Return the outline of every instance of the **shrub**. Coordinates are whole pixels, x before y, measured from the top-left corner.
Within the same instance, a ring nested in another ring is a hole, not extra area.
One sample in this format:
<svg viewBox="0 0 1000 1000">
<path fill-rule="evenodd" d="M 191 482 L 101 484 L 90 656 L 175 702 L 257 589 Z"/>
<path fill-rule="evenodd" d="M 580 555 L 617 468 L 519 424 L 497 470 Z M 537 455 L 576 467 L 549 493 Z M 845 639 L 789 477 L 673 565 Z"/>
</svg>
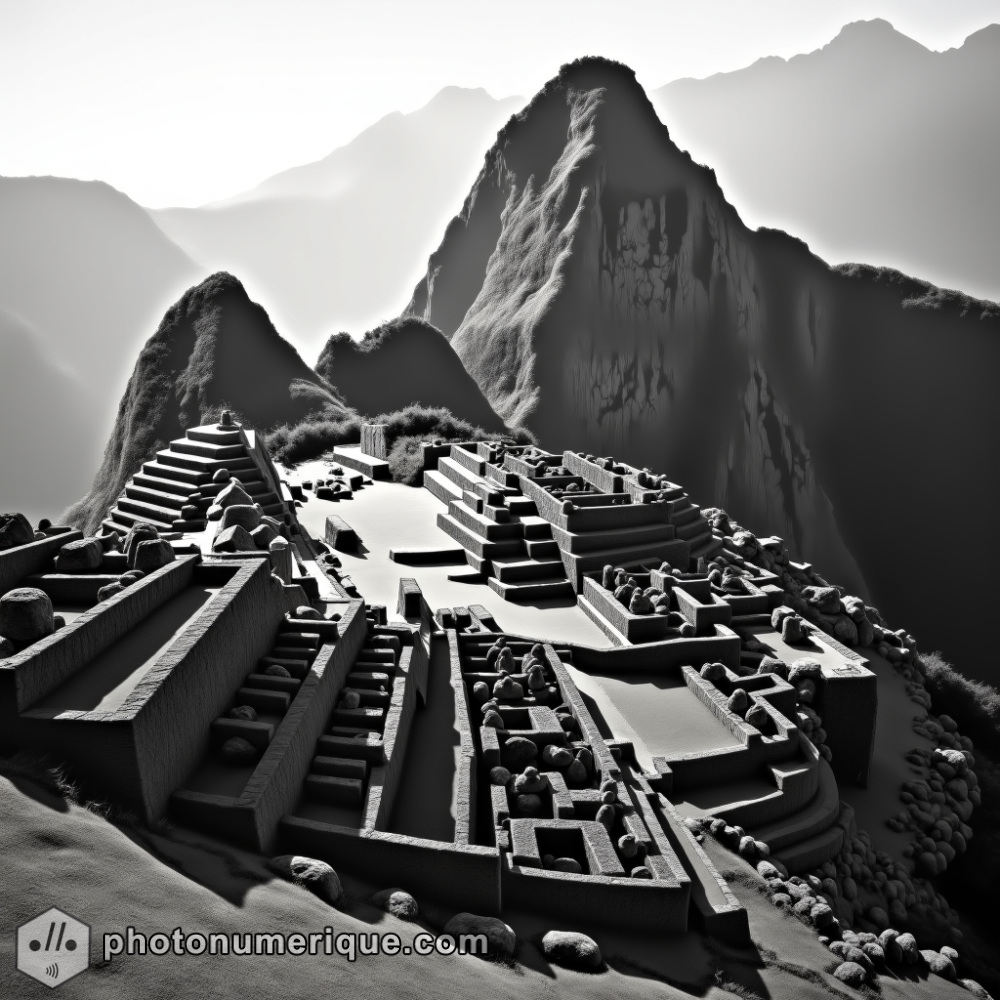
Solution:
<svg viewBox="0 0 1000 1000">
<path fill-rule="evenodd" d="M 963 734 L 972 739 L 976 748 L 988 749 L 995 757 L 1000 757 L 1000 692 L 993 686 L 964 677 L 942 658 L 939 652 L 920 655 L 925 667 L 927 691 L 931 694 L 935 714 L 948 714 L 954 718 Z"/>
<path fill-rule="evenodd" d="M 423 478 L 423 455 L 421 445 L 424 439 L 414 436 L 404 436 L 397 439 L 389 452 L 387 460 L 391 477 L 396 482 L 411 486 L 421 486 Z"/>
<path fill-rule="evenodd" d="M 337 445 L 360 442 L 361 418 L 352 417 L 345 420 L 309 420 L 292 426 L 282 425 L 276 428 L 266 436 L 265 443 L 273 459 L 287 465 L 293 465 L 318 458 Z"/>
</svg>

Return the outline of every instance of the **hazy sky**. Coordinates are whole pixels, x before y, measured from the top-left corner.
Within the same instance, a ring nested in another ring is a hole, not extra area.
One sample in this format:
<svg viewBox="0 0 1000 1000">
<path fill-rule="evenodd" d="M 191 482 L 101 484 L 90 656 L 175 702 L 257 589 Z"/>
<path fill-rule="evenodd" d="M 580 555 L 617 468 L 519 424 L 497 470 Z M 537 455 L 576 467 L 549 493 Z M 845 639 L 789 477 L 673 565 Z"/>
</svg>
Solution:
<svg viewBox="0 0 1000 1000">
<path fill-rule="evenodd" d="M 0 175 L 48 174 L 104 179 L 146 206 L 196 205 L 240 192 L 280 169 L 322 157 L 388 112 L 416 110 L 446 84 L 486 88 L 493 96 L 530 95 L 565 62 L 584 54 L 601 54 L 630 63 L 647 89 L 675 79 L 737 69 L 765 55 L 789 56 L 821 47 L 848 21 L 882 17 L 932 50 L 959 46 L 967 35 L 1000 17 L 1000 0 L 770 0 L 766 2 L 543 0 L 369 0 L 348 3 L 314 0 L 0 0 Z"/>
</svg>

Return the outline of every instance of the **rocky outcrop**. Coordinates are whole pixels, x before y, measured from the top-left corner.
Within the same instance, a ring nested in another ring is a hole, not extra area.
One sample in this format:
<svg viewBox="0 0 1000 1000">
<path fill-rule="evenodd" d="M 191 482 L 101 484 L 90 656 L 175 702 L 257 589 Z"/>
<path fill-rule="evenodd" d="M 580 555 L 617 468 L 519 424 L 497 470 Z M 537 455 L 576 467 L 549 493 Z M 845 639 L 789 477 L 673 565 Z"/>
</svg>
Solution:
<svg viewBox="0 0 1000 1000">
<path fill-rule="evenodd" d="M 973 559 L 966 547 L 948 540 L 949 493 L 980 510 L 996 488 L 996 463 L 977 456 L 970 428 L 989 426 L 987 375 L 1000 361 L 1000 309 L 889 272 L 857 267 L 830 269 L 800 242 L 780 232 L 747 230 L 709 171 L 676 148 L 629 68 L 589 58 L 565 67 L 500 133 L 459 216 L 449 227 L 406 311 L 440 327 L 501 418 L 533 429 L 543 443 L 607 454 L 666 473 L 703 506 L 714 505 L 785 539 L 793 557 L 817 562 L 831 579 L 876 602 L 893 618 L 923 611 L 922 642 L 971 655 L 975 647 L 954 625 L 976 588 L 944 594 L 926 585 L 926 556 L 915 540 L 936 524 L 942 535 L 934 559 L 958 577 L 985 573 L 991 558 Z"/>
<path fill-rule="evenodd" d="M 94 531 L 131 476 L 171 440 L 183 436 L 187 428 L 214 422 L 223 408 L 237 412 L 248 428 L 261 430 L 303 419 L 316 405 L 311 399 L 291 397 L 288 386 L 295 379 L 316 381 L 316 375 L 275 329 L 263 308 L 250 300 L 239 280 L 221 271 L 189 290 L 168 311 L 139 356 L 119 406 L 117 418 L 102 463 L 90 492 L 63 515 L 63 522 Z"/>
<path fill-rule="evenodd" d="M 505 423 L 490 406 L 479 386 L 467 371 L 446 338 L 431 324 L 412 317 L 387 322 L 369 333 L 359 342 L 344 333 L 330 337 L 317 362 L 316 371 L 343 394 L 348 404 L 360 413 L 372 416 L 401 409 L 415 402 L 430 407 L 447 407 L 453 415 L 485 430 L 501 433 Z"/>
</svg>

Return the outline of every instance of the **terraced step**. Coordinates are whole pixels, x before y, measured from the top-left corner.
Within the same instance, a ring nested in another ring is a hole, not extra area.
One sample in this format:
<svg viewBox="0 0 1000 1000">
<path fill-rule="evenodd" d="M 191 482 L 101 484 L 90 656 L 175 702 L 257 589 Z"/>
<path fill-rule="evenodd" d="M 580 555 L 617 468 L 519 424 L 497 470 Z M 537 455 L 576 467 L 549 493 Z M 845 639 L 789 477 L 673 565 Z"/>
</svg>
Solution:
<svg viewBox="0 0 1000 1000">
<path fill-rule="evenodd" d="M 380 734 L 363 731 L 345 735 L 333 734 L 320 736 L 317 741 L 317 753 L 326 756 L 363 760 L 372 765 L 382 765 L 385 761 L 384 746 Z"/>
<path fill-rule="evenodd" d="M 176 508 L 163 506 L 126 496 L 118 499 L 117 506 L 121 511 L 135 515 L 140 519 L 163 523 L 170 526 L 178 516 L 179 512 Z"/>
<path fill-rule="evenodd" d="M 243 478 L 236 476 L 245 492 L 251 495 L 256 500 L 262 495 L 277 496 L 271 490 L 269 485 L 259 478 Z M 220 483 L 210 482 L 200 486 L 200 491 L 205 498 L 213 498 L 229 485 L 229 481 Z M 253 469 L 255 476 L 259 470 Z"/>
<path fill-rule="evenodd" d="M 191 492 L 205 484 L 211 482 L 211 473 L 201 469 L 195 469 L 154 461 L 143 463 L 142 469 L 145 474 L 158 479 L 190 484 Z"/>
<path fill-rule="evenodd" d="M 519 522 L 498 522 L 476 511 L 462 501 L 453 501 L 449 504 L 448 513 L 452 518 L 477 535 L 489 541 L 500 541 L 508 539 L 519 539 L 523 537 L 523 529 Z"/>
<path fill-rule="evenodd" d="M 513 514 L 522 518 L 533 516 L 537 516 L 537 507 L 533 500 L 521 495 L 507 497 L 505 503 L 508 509 Z"/>
<path fill-rule="evenodd" d="M 127 499 L 149 503 L 161 508 L 170 508 L 179 510 L 187 504 L 187 496 L 172 492 L 167 492 L 136 484 L 133 482 L 126 485 L 125 492 Z"/>
<path fill-rule="evenodd" d="M 437 517 L 437 526 L 466 549 L 478 557 L 491 559 L 497 556 L 514 555 L 524 552 L 524 543 L 522 538 L 499 541 L 489 541 L 469 530 L 448 514 L 440 513 Z"/>
<path fill-rule="evenodd" d="M 711 528 L 707 521 L 699 515 L 699 517 L 683 524 L 677 525 L 675 521 L 676 537 L 690 541 L 697 538 L 711 534 Z"/>
<path fill-rule="evenodd" d="M 554 525 L 551 528 L 551 534 L 562 550 L 573 553 L 582 553 L 595 552 L 612 548 L 631 548 L 672 540 L 675 536 L 676 527 L 667 523 L 655 523 L 614 530 L 599 529 L 579 532 L 572 532 Z"/>
<path fill-rule="evenodd" d="M 701 509 L 686 498 L 684 500 L 676 501 L 671 513 L 671 523 L 678 526 L 683 525 L 695 520 L 701 515 Z"/>
<path fill-rule="evenodd" d="M 483 482 L 480 477 L 453 459 L 446 456 L 438 459 L 438 470 L 447 479 L 462 489 L 474 491 L 476 484 Z"/>
<path fill-rule="evenodd" d="M 703 557 L 707 559 L 711 558 L 725 546 L 722 540 L 710 534 L 690 541 L 691 548 L 690 557 L 693 561 Z"/>
<path fill-rule="evenodd" d="M 129 527 L 112 519 L 112 517 L 109 517 L 102 520 L 101 525 L 105 530 L 106 532 L 111 531 L 121 534 L 127 534 Z M 113 509 L 111 513 L 113 515 L 114 511 Z"/>
<path fill-rule="evenodd" d="M 423 485 L 429 492 L 446 505 L 455 500 L 460 500 L 464 489 L 436 470 L 424 470 L 423 477 Z"/>
<path fill-rule="evenodd" d="M 162 466 L 170 466 L 199 472 L 207 473 L 209 480 L 214 472 L 221 468 L 225 468 L 232 472 L 249 469 L 256 471 L 256 465 L 251 457 L 235 457 L 223 459 L 210 458 L 202 455 L 176 452 L 171 449 L 166 449 L 157 452 L 156 462 Z"/>
<path fill-rule="evenodd" d="M 315 756 L 311 769 L 312 773 L 345 778 L 352 778 L 363 782 L 367 781 L 368 773 L 368 765 L 365 760 L 345 757 Z"/>
<path fill-rule="evenodd" d="M 349 686 L 355 689 L 368 689 L 377 690 L 381 686 L 388 688 L 390 681 L 390 674 L 379 671 L 353 671 L 348 676 L 347 682 Z"/>
<path fill-rule="evenodd" d="M 474 453 L 470 452 L 459 446 L 453 445 L 450 454 L 447 458 L 480 477 L 485 476 L 487 462 Z"/>
<path fill-rule="evenodd" d="M 306 778 L 304 784 L 304 790 L 307 796 L 311 799 L 337 805 L 356 806 L 362 804 L 364 797 L 364 782 L 355 778 L 317 774 L 309 774 Z"/>
<path fill-rule="evenodd" d="M 385 710 L 380 707 L 360 707 L 352 709 L 336 707 L 331 714 L 331 721 L 334 727 L 350 727 L 358 729 L 364 729 L 381 730 L 385 720 Z"/>
<path fill-rule="evenodd" d="M 253 673 L 245 680 L 245 686 L 252 688 L 285 692 L 292 695 L 296 694 L 301 684 L 299 679 L 292 677 L 283 677 L 257 673 Z"/>
<path fill-rule="evenodd" d="M 231 429 L 208 426 L 187 429 L 186 438 L 193 441 L 205 442 L 213 444 L 236 444 L 242 442 L 240 429 L 236 428 Z"/>
<path fill-rule="evenodd" d="M 201 487 L 193 483 L 150 475 L 140 472 L 133 477 L 132 482 L 138 486 L 162 493 L 169 493 L 185 498 L 196 492 L 201 492 Z"/>
<path fill-rule="evenodd" d="M 668 561 L 673 565 L 687 565 L 690 551 L 687 541 L 674 539 L 666 541 L 633 546 L 611 548 L 580 553 L 573 553 L 562 550 L 561 555 L 567 577 L 577 585 L 581 585 L 580 580 L 583 573 L 595 569 L 599 569 L 608 564 L 615 566 L 626 566 L 653 561 Z"/>
<path fill-rule="evenodd" d="M 170 441 L 170 450 L 179 454 L 187 454 L 222 460 L 237 459 L 246 456 L 246 449 L 242 442 L 238 442 L 230 444 L 220 444 L 186 438 Z"/>
<path fill-rule="evenodd" d="M 283 715 L 287 710 L 291 701 L 291 695 L 288 691 L 269 690 L 246 685 L 238 690 L 235 697 L 236 704 L 248 705 L 261 712 Z"/>
<path fill-rule="evenodd" d="M 519 522 L 522 526 L 525 539 L 539 540 L 552 539 L 551 524 L 545 519 L 536 515 L 527 514 L 525 515 L 519 515 Z"/>
<path fill-rule="evenodd" d="M 514 583 L 522 581 L 565 577 L 561 560 L 557 559 L 553 560 L 541 561 L 533 559 L 499 557 L 492 560 L 493 566 L 493 576 L 503 583 Z"/>
<path fill-rule="evenodd" d="M 525 544 L 529 557 L 538 560 L 544 560 L 559 559 L 559 549 L 557 543 L 551 539 L 526 539 Z"/>
<path fill-rule="evenodd" d="M 538 579 L 521 582 L 504 582 L 491 575 L 487 580 L 487 585 L 505 600 L 512 602 L 532 600 L 539 600 L 572 596 L 573 590 L 571 583 L 563 576 Z"/>
<path fill-rule="evenodd" d="M 176 511 L 170 512 L 169 516 L 153 517 L 147 514 L 124 510 L 116 505 L 110 512 L 110 519 L 125 527 L 126 533 L 135 523 L 153 521 L 155 526 L 163 530 L 173 530 L 173 522 Z"/>
</svg>

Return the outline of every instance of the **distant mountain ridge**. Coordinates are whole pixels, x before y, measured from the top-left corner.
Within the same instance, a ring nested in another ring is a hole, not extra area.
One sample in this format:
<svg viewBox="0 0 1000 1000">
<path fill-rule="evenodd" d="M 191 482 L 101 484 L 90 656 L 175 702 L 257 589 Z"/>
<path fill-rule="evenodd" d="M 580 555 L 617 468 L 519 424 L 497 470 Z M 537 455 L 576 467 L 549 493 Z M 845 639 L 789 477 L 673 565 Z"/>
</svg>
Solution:
<svg viewBox="0 0 1000 1000">
<path fill-rule="evenodd" d="M 664 472 L 689 491 L 696 503 L 725 507 L 741 522 L 785 538 L 792 551 L 856 593 L 870 593 L 890 620 L 922 620 L 921 643 L 942 648 L 974 676 L 983 644 L 954 622 L 991 613 L 987 568 L 1000 553 L 1000 539 L 991 539 L 973 556 L 956 543 L 937 546 L 934 565 L 943 575 L 970 583 L 962 595 L 927 587 L 925 557 L 913 541 L 961 510 L 989 507 L 1000 483 L 998 444 L 979 440 L 968 429 L 997 425 L 991 374 L 1000 369 L 1000 308 L 890 271 L 860 266 L 830 269 L 800 241 L 774 230 L 748 231 L 718 185 L 714 173 L 678 150 L 629 68 L 592 57 L 566 66 L 500 133 L 458 217 L 449 224 L 404 314 L 422 318 L 442 329 L 495 410 L 510 423 L 524 423 L 546 443 L 610 455 Z M 946 484 L 953 504 L 928 484 Z"/>
<path fill-rule="evenodd" d="M 275 320 L 309 356 L 316 357 L 332 330 L 349 329 L 356 335 L 392 316 L 403 305 L 441 226 L 460 205 L 461 193 L 472 180 L 499 126 L 522 101 L 518 98 L 495 100 L 484 91 L 448 87 L 413 114 L 389 114 L 324 159 L 279 173 L 250 191 L 204 208 L 151 211 L 151 216 L 166 234 L 206 267 L 237 272 L 259 300 L 267 302 Z"/>
<path fill-rule="evenodd" d="M 961 46 L 941 52 L 930 51 L 882 19 L 849 23 L 822 48 L 786 60 L 770 56 L 738 71 L 717 74 L 702 80 L 680 79 L 650 93 L 651 100 L 679 146 L 714 168 L 727 192 L 746 214 L 763 224 L 796 232 L 829 261 L 866 261 L 887 265 L 987 299 L 1000 300 L 1000 205 L 994 178 L 1000 153 L 1000 24 L 991 24 L 970 35 Z"/>
</svg>

